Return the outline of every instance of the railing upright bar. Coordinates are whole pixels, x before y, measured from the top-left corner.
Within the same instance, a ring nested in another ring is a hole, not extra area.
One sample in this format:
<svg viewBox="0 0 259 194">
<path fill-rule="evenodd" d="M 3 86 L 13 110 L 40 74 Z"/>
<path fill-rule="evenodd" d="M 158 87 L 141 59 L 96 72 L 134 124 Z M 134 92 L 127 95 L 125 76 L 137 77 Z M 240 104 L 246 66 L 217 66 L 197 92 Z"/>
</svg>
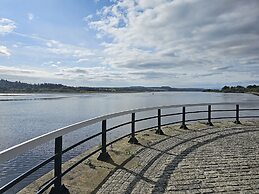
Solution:
<svg viewBox="0 0 259 194">
<path fill-rule="evenodd" d="M 69 193 L 68 189 L 63 185 L 62 184 L 62 136 L 55 138 L 55 151 L 54 168 L 54 177 L 56 177 L 56 180 L 54 182 L 54 187 L 51 189 L 50 194 L 63 194 Z"/>
<path fill-rule="evenodd" d="M 157 133 L 155 134 L 164 135 L 164 133 L 161 128 L 161 109 L 158 109 L 158 126 L 156 132 Z"/>
<path fill-rule="evenodd" d="M 186 114 L 185 107 L 182 107 L 182 126 L 181 124 L 180 129 L 188 129 L 188 128 L 185 123 L 185 116 Z"/>
<path fill-rule="evenodd" d="M 242 124 L 241 123 L 239 119 L 239 104 L 236 104 L 236 119 L 234 123 L 238 124 Z"/>
<path fill-rule="evenodd" d="M 56 155 L 54 163 L 54 176 L 58 178 L 57 179 L 54 184 L 54 187 L 59 188 L 61 187 L 61 181 L 62 183 L 61 176 L 60 177 L 62 170 L 62 154 L 61 156 L 62 148 L 62 137 L 59 137 L 55 139 L 55 155 Z"/>
<path fill-rule="evenodd" d="M 108 161 L 110 158 L 111 160 L 111 158 L 109 154 L 106 149 L 106 144 L 107 126 L 106 120 L 103 120 L 102 123 L 102 150 L 100 154 L 97 159 L 103 161 Z"/>
<path fill-rule="evenodd" d="M 211 109 L 211 105 L 208 105 L 208 120 L 207 125 L 212 126 L 213 126 L 213 125 L 211 121 L 211 111 L 212 113 Z"/>
<path fill-rule="evenodd" d="M 135 113 L 130 114 L 132 115 L 131 118 L 131 136 L 128 142 L 132 144 L 138 144 L 138 141 L 135 136 Z"/>
</svg>

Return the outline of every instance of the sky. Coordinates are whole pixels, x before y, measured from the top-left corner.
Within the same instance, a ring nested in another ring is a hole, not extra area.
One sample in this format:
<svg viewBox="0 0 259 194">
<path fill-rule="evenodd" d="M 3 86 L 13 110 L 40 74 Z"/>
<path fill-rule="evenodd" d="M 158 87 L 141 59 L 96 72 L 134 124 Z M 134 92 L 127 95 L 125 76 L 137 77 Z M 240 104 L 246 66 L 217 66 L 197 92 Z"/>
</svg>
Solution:
<svg viewBox="0 0 259 194">
<path fill-rule="evenodd" d="M 226 85 L 238 85 L 259 84 L 259 0 L 253 0 L 103 0 L 0 0 L 0 78 L 15 81 L 19 81 L 31 83 L 59 83 L 74 86 L 158 86 L 220 88 Z"/>
</svg>

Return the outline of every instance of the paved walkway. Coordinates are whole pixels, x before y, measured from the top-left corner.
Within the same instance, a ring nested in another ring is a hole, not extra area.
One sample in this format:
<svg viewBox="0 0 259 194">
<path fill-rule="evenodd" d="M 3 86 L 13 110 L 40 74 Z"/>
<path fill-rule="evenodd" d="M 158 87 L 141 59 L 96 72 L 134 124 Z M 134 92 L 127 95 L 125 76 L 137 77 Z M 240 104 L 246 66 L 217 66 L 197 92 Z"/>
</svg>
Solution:
<svg viewBox="0 0 259 194">
<path fill-rule="evenodd" d="M 225 129 L 211 128 L 198 131 L 189 131 L 186 133 L 179 133 L 175 135 L 167 136 L 163 139 L 148 146 L 141 145 L 135 157 L 138 159 L 138 165 L 131 168 L 126 168 L 123 166 L 118 166 L 111 176 L 107 177 L 102 186 L 98 189 L 97 193 L 139 193 L 143 194 L 150 193 L 217 193 L 259 193 L 259 127 L 245 127 L 247 128 L 235 127 L 237 128 Z"/>
</svg>

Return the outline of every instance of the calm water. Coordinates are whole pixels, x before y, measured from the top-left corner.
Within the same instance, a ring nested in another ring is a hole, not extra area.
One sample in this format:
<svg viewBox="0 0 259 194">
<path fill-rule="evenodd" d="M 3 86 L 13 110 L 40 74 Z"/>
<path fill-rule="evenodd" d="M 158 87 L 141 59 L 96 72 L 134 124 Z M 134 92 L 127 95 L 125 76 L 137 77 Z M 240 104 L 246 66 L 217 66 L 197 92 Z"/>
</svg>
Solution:
<svg viewBox="0 0 259 194">
<path fill-rule="evenodd" d="M 247 94 L 234 94 L 214 93 L 192 92 L 169 92 L 165 93 L 145 93 L 123 94 L 86 94 L 82 95 L 68 94 L 52 94 L 12 95 L 0 95 L 0 151 L 17 144 L 29 139 L 61 127 L 80 121 L 102 115 L 134 108 L 148 107 L 164 105 L 191 103 L 222 102 L 247 102 L 247 107 L 252 108 L 258 106 L 259 96 Z M 7 182 L 21 173 L 49 157 L 53 152 L 53 142 L 49 143 L 22 155 L 10 161 L 0 165 L 0 186 L 2 186 Z M 97 124 L 72 133 L 64 137 L 64 148 L 76 142 L 100 131 L 100 124 Z M 75 156 L 84 151 L 88 148 L 100 144 L 100 139 L 97 138 L 75 149 L 64 156 L 65 161 Z M 19 188 L 27 184 L 49 170 L 53 166 L 49 165 L 44 169 L 34 174 L 23 182 L 17 187 L 9 193 L 13 193 Z M 130 127 L 126 126 L 109 134 L 108 139 L 120 136 L 126 132 L 130 132 Z M 119 122 L 130 120 L 130 115 L 107 121 L 109 127 Z M 148 122 L 144 122 L 137 125 L 137 129 L 156 123 Z M 136 118 L 144 116 L 151 115 L 156 112 L 151 112 L 145 113 L 140 113 L 136 114 Z M 162 119 L 163 122 L 171 122 L 173 118 Z M 166 110 L 163 114 L 169 111 L 173 112 L 181 110 Z M 230 115 L 235 113 L 227 113 Z"/>
</svg>

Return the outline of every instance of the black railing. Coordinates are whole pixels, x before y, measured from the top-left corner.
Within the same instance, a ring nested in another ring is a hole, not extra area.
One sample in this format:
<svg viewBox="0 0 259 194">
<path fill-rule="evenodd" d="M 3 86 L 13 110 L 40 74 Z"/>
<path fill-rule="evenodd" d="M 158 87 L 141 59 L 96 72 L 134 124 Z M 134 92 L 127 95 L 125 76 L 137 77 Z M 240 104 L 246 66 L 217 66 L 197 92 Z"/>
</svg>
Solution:
<svg viewBox="0 0 259 194">
<path fill-rule="evenodd" d="M 212 103 L 210 104 L 196 104 L 176 105 L 148 108 L 138 109 L 116 113 L 96 118 L 71 125 L 44 135 L 33 139 L 29 141 L 0 152 L 0 161 L 3 162 L 14 158 L 14 157 L 53 139 L 55 139 L 55 155 L 36 166 L 0 188 L 0 193 L 4 193 L 33 173 L 48 164 L 54 160 L 54 177 L 43 184 L 39 189 L 37 193 L 42 193 L 52 186 L 50 193 L 65 193 L 69 191 L 66 188 L 62 183 L 62 177 L 78 165 L 88 158 L 97 153 L 100 152 L 98 159 L 104 161 L 109 160 L 110 156 L 106 148 L 110 145 L 130 135 L 129 143 L 135 144 L 139 143 L 135 135 L 136 133 L 154 128 L 156 128 L 156 134 L 165 135 L 161 127 L 164 126 L 174 124 L 181 124 L 180 128 L 188 130 L 186 122 L 201 121 L 207 121 L 207 125 L 213 126 L 212 120 L 225 119 L 233 119 L 235 124 L 241 124 L 240 118 L 259 118 L 259 115 L 248 115 L 240 116 L 240 111 L 259 111 L 259 108 L 244 109 L 240 109 L 239 104 L 229 103 Z M 76 147 L 98 136 L 102 136 L 102 143 L 100 148 L 93 151 L 75 163 L 63 172 L 62 171 L 62 155 Z M 81 128 L 98 123 L 98 122 L 102 122 L 102 131 L 87 138 L 63 150 L 62 147 L 62 137 L 66 134 Z M 123 135 L 122 137 L 116 139 L 111 142 L 107 143 L 106 136 L 107 132 L 131 124 L 131 133 Z M 113 118 L 131 113 L 131 121 L 125 122 L 107 129 L 107 119 Z M 151 120 L 152 119 L 157 119 L 157 125 L 142 129 L 136 131 L 136 122 Z M 153 116 L 136 119 L 136 113 L 139 112 L 149 111 L 151 110 L 157 110 L 157 115 Z M 181 120 L 167 123 L 162 123 L 162 118 L 176 116 L 178 116 L 181 115 Z M 186 115 L 195 114 L 198 113 L 207 113 L 207 117 L 203 118 L 190 119 L 186 119 Z M 213 112 L 233 112 L 236 114 L 232 116 L 227 116 L 211 117 Z M 167 114 L 162 114 L 162 109 L 167 109 L 169 108 L 182 108 L 182 112 L 171 113 Z M 212 109 L 212 106 L 216 106 L 218 105 L 235 105 L 235 109 Z M 207 110 L 190 111 L 186 111 L 186 107 L 196 107 L 199 106 L 207 106 Z"/>
</svg>

